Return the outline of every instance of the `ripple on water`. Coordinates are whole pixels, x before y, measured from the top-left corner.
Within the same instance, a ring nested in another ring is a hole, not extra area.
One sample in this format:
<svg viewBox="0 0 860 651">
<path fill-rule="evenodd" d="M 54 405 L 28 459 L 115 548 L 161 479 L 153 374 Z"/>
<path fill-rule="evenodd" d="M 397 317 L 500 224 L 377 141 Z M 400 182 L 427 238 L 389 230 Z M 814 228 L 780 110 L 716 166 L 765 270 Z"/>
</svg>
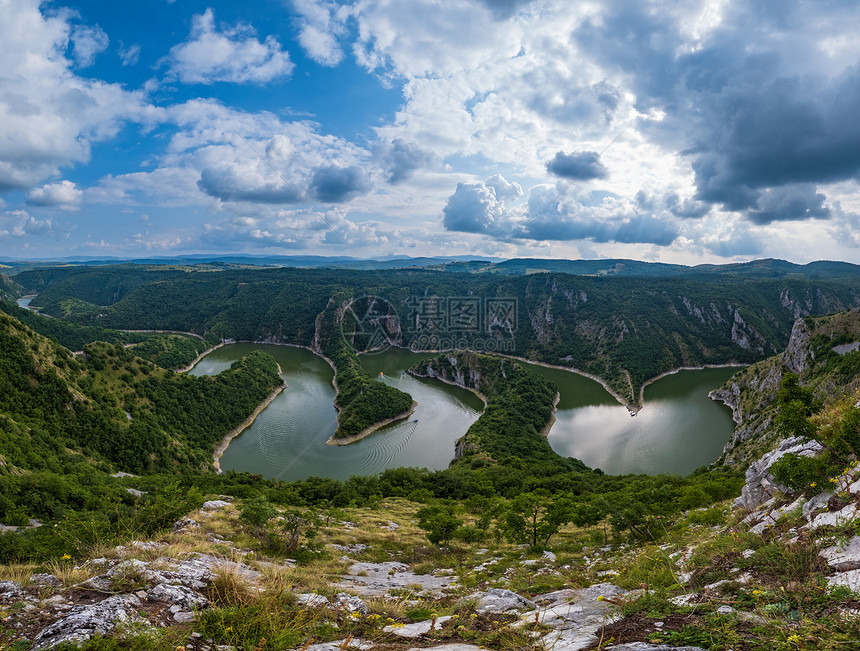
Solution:
<svg viewBox="0 0 860 651">
<path fill-rule="evenodd" d="M 213 374 L 228 368 L 233 361 L 255 349 L 271 353 L 281 366 L 287 387 L 242 435 L 233 440 L 221 459 L 221 468 L 258 473 L 271 478 L 293 480 L 316 476 L 345 479 L 352 475 L 370 475 L 392 467 L 446 468 L 453 457 L 454 443 L 479 416 L 480 401 L 470 392 L 435 381 L 419 380 L 401 372 L 423 357 L 395 349 L 362 362 L 373 376 L 384 370 L 383 381 L 410 393 L 419 404 L 411 418 L 390 425 L 360 441 L 347 446 L 328 446 L 324 443 L 335 431 L 334 391 L 331 384 L 332 370 L 325 361 L 304 349 L 266 345 L 236 344 L 217 349 L 190 372 L 197 375 Z M 577 457 L 589 465 L 613 473 L 636 472 L 668 472 L 685 473 L 717 459 L 734 426 L 728 408 L 707 399 L 707 391 L 725 382 L 734 371 L 728 368 L 686 372 L 657 381 L 645 390 L 646 407 L 633 419 L 598 383 L 569 372 L 533 366 L 534 370 L 549 377 L 558 386 L 562 399 L 548 440 L 559 455 Z"/>
<path fill-rule="evenodd" d="M 274 356 L 281 366 L 287 387 L 242 435 L 233 440 L 221 460 L 222 469 L 253 472 L 284 480 L 302 479 L 313 475 L 346 480 L 350 475 L 371 475 L 388 468 L 412 466 L 440 469 L 447 467 L 453 457 L 454 443 L 478 417 L 478 411 L 465 403 L 475 404 L 474 396 L 464 390 L 439 383 L 421 381 L 402 373 L 414 360 L 400 355 L 396 360 L 397 369 L 389 370 L 383 381 L 410 393 L 419 404 L 413 416 L 385 427 L 362 440 L 347 446 L 328 446 L 324 443 L 335 431 L 334 391 L 331 384 L 332 371 L 325 361 L 304 349 L 261 345 L 238 344 L 222 347 L 208 356 L 191 372 L 198 375 L 217 373 L 251 350 L 262 349 Z"/>
</svg>

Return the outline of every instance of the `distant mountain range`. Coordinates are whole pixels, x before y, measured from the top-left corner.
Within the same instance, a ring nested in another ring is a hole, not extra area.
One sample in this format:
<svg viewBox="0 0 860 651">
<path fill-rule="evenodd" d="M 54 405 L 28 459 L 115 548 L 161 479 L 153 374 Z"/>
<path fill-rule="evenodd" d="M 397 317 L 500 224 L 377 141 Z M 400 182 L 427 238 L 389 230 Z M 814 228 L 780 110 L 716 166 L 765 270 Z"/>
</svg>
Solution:
<svg viewBox="0 0 860 651">
<path fill-rule="evenodd" d="M 450 272 L 489 273 L 508 275 L 523 275 L 552 272 L 586 276 L 691 277 L 722 275 L 726 276 L 760 278 L 805 278 L 809 279 L 860 278 L 860 265 L 837 261 L 817 261 L 802 265 L 776 259 L 766 259 L 720 265 L 706 264 L 691 266 L 624 259 L 578 260 L 527 258 L 504 259 L 469 255 L 420 257 L 386 256 L 374 259 L 362 259 L 357 257 L 304 255 L 298 256 L 234 254 L 195 254 L 182 256 L 122 259 L 109 257 L 91 258 L 76 256 L 55 259 L 35 260 L 21 260 L 0 256 L 0 265 L 7 267 L 10 275 L 26 269 L 60 266 L 94 266 L 130 264 L 194 266 L 208 265 L 234 267 L 261 266 L 274 267 L 323 268 L 367 270 L 421 268 Z"/>
</svg>

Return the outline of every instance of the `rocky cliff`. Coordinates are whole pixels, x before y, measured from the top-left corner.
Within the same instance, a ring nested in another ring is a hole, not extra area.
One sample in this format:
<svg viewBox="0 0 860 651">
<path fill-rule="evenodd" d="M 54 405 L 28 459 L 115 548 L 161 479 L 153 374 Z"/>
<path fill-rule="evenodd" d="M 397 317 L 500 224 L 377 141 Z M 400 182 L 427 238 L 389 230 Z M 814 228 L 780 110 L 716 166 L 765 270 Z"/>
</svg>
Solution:
<svg viewBox="0 0 860 651">
<path fill-rule="evenodd" d="M 798 375 L 802 384 L 811 386 L 824 402 L 830 402 L 855 391 L 860 384 L 855 368 L 860 355 L 857 350 L 860 345 L 860 310 L 856 309 L 822 317 L 805 317 L 796 320 L 784 352 L 752 365 L 739 372 L 725 385 L 711 392 L 711 397 L 724 403 L 732 409 L 734 422 L 738 425 L 724 451 L 724 461 L 730 465 L 746 465 L 759 455 L 776 444 L 778 436 L 774 426 L 775 402 L 780 383 L 787 371 Z"/>
</svg>

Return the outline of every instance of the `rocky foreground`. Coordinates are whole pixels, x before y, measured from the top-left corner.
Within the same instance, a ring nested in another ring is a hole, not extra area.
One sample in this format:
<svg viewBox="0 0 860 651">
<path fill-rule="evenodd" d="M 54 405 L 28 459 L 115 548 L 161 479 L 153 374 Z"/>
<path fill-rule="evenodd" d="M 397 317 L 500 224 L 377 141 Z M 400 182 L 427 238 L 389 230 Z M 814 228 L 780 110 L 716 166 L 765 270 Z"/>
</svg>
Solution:
<svg viewBox="0 0 860 651">
<path fill-rule="evenodd" d="M 429 547 L 414 525 L 414 505 L 401 500 L 386 501 L 384 509 L 357 509 L 348 513 L 361 523 L 329 517 L 322 529 L 325 542 L 298 566 L 293 559 L 264 557 L 238 523 L 231 498 L 214 500 L 175 524 L 173 533 L 153 541 L 135 541 L 78 564 L 65 559 L 48 568 L 18 568 L 19 579 L 0 581 L 0 648 L 41 650 L 83 644 L 96 638 L 150 640 L 149 646 L 97 648 L 156 648 L 210 651 L 274 648 L 326 651 L 427 648 L 454 651 L 525 648 L 562 651 L 676 649 L 816 649 L 817 640 L 798 600 L 791 596 L 806 586 L 821 595 L 820 624 L 842 632 L 860 632 L 860 603 L 853 594 L 860 589 L 860 537 L 853 533 L 859 524 L 860 473 L 850 470 L 833 482 L 831 489 L 810 497 L 793 496 L 768 473 L 771 465 L 785 453 L 816 454 L 816 444 L 790 438 L 750 467 L 743 493 L 734 504 L 691 513 L 685 527 L 656 545 L 601 545 L 590 531 L 591 545 L 569 543 L 556 553 L 502 544 L 446 551 Z M 277 613 L 289 635 L 250 646 L 236 631 L 248 623 L 241 618 L 269 609 Z M 724 627 L 720 638 L 701 635 L 708 627 Z"/>
</svg>

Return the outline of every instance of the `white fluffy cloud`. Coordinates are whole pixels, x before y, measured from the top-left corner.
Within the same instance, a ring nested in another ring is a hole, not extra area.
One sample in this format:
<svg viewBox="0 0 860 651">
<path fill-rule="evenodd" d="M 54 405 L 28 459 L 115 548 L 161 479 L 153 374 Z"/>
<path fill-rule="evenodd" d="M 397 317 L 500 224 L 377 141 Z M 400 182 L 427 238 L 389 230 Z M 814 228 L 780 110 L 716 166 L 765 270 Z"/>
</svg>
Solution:
<svg viewBox="0 0 860 651">
<path fill-rule="evenodd" d="M 66 209 L 75 209 L 81 204 L 83 197 L 83 193 L 74 183 L 67 180 L 60 181 L 62 182 L 47 184 L 30 191 L 27 198 L 27 203 L 34 206 L 54 206 Z"/>
<path fill-rule="evenodd" d="M 52 233 L 54 229 L 54 225 L 53 221 L 49 219 L 43 220 L 38 220 L 34 218 L 25 211 L 19 210 L 0 214 L 0 240 L 11 238 L 24 238 L 34 235 L 46 235 Z"/>
<path fill-rule="evenodd" d="M 77 76 L 71 69 L 71 62 L 65 56 L 73 29 L 66 15 L 42 16 L 38 0 L 0 0 L 0 61 L 4 61 L 0 86 L 0 192 L 16 189 L 30 189 L 47 178 L 59 175 L 61 167 L 89 161 L 92 144 L 114 137 L 123 124 L 132 121 L 151 123 L 158 120 L 160 111 L 149 105 L 142 93 L 127 91 L 120 86 Z M 78 52 L 85 62 L 99 48 L 90 47 Z M 80 35 L 74 47 L 82 43 Z"/>
<path fill-rule="evenodd" d="M 351 12 L 349 7 L 332 2 L 318 2 L 314 0 L 293 0 L 292 6 L 297 15 L 295 22 L 298 30 L 298 41 L 310 58 L 323 65 L 330 66 L 336 65 L 343 60 L 344 54 L 338 39 L 346 34 L 346 21 Z"/>
<path fill-rule="evenodd" d="M 294 67 L 287 53 L 273 36 L 269 36 L 263 41 L 258 40 L 254 29 L 246 25 L 216 27 L 214 14 L 211 7 L 202 14 L 193 16 L 191 32 L 188 40 L 171 48 L 167 61 L 170 73 L 184 83 L 210 84 L 216 82 L 247 83 L 259 84 L 290 75 Z"/>
<path fill-rule="evenodd" d="M 95 61 L 96 56 L 105 50 L 109 44 L 109 40 L 108 36 L 101 28 L 97 26 L 75 26 L 71 31 L 72 53 L 78 67 L 85 68 L 91 66 Z"/>
</svg>

